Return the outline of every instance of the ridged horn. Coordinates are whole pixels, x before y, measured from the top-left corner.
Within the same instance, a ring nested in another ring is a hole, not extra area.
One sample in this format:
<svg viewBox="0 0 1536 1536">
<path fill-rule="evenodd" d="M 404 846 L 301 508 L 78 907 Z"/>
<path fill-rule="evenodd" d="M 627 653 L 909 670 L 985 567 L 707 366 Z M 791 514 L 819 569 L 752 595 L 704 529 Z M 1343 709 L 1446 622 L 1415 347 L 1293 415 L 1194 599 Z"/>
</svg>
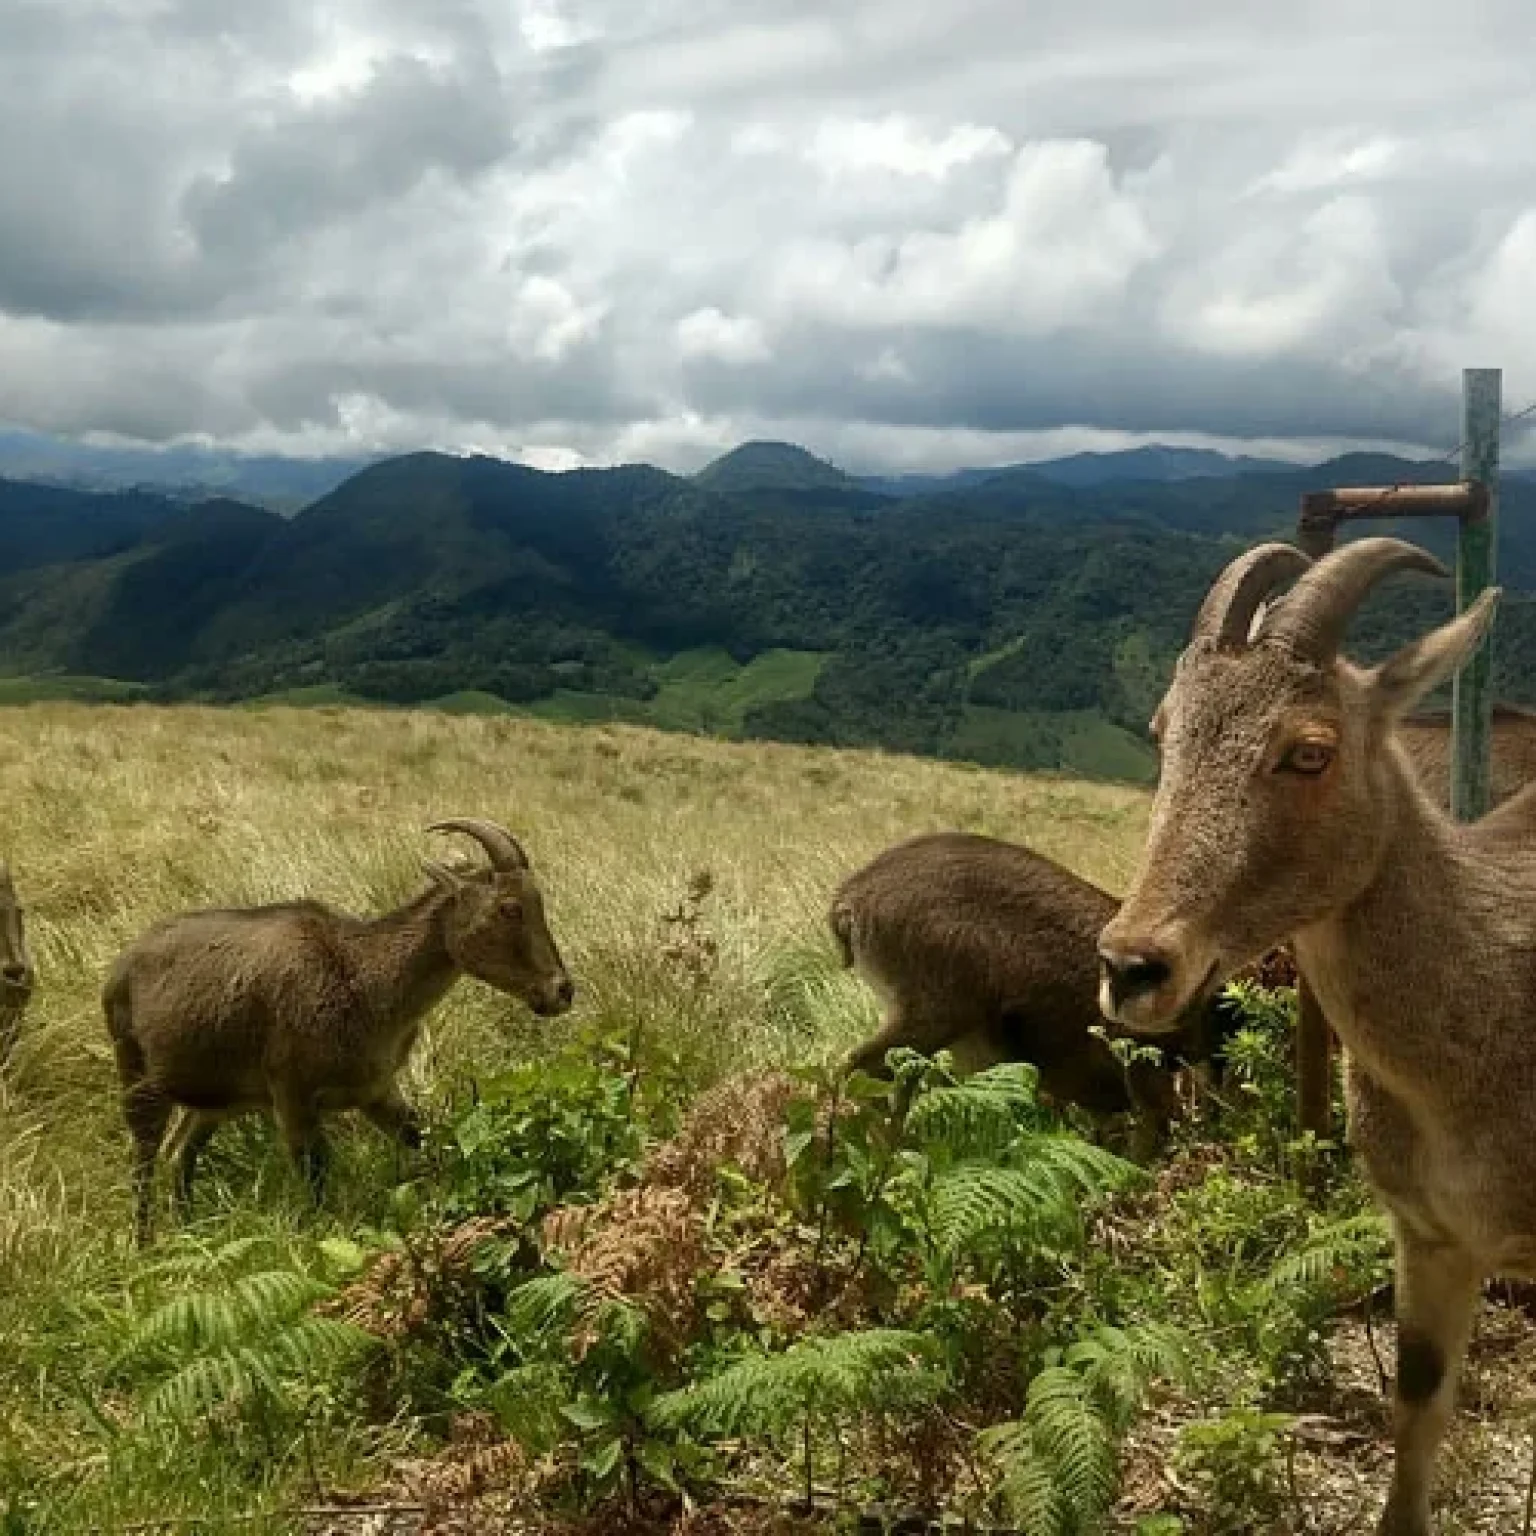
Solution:
<svg viewBox="0 0 1536 1536">
<path fill-rule="evenodd" d="M 1233 560 L 1217 577 L 1199 610 L 1193 632 L 1194 639 L 1213 638 L 1219 650 L 1238 650 L 1247 645 L 1257 606 L 1282 582 L 1307 570 L 1312 563 L 1307 555 L 1295 546 L 1279 542 L 1262 543 Z"/>
<path fill-rule="evenodd" d="M 488 820 L 472 818 L 450 818 L 430 824 L 427 831 L 457 831 L 475 839 L 485 851 L 493 868 L 500 870 L 531 868 L 528 857 L 516 838 L 504 828 Z"/>
<path fill-rule="evenodd" d="M 1317 561 L 1288 593 L 1286 602 L 1268 615 L 1257 638 L 1284 644 L 1299 656 L 1321 664 L 1336 656 L 1350 622 L 1371 589 L 1385 577 L 1400 571 L 1416 571 L 1446 578 L 1450 573 L 1440 561 L 1420 547 L 1392 537 L 1378 536 L 1356 539 Z"/>
</svg>

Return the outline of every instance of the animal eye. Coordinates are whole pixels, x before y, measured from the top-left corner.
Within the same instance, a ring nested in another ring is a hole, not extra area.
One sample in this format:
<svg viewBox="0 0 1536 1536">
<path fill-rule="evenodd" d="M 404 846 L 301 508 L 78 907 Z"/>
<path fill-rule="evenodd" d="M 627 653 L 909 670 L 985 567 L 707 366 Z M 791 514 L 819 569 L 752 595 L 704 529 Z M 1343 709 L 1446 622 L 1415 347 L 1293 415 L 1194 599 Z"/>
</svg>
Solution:
<svg viewBox="0 0 1536 1536">
<path fill-rule="evenodd" d="M 1334 753 L 1333 748 L 1327 743 L 1314 740 L 1303 740 L 1292 746 L 1280 763 L 1281 770 L 1311 776 L 1321 774 L 1331 763 Z"/>
</svg>

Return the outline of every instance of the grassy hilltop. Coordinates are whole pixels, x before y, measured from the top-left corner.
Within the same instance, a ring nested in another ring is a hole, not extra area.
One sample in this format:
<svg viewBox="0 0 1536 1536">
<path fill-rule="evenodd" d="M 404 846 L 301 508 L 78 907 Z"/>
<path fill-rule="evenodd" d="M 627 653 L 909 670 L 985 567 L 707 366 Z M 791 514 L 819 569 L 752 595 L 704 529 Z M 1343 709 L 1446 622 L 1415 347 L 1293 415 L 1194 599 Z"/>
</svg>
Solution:
<svg viewBox="0 0 1536 1536">
<path fill-rule="evenodd" d="M 418 1530 L 432 1501 L 500 1487 L 565 1519 L 518 1530 L 801 1530 L 721 1495 L 794 1496 L 806 1451 L 822 1496 L 985 1502 L 1046 1513 L 1060 1533 L 1362 1529 L 1381 1487 L 1385 1416 L 1359 1323 L 1339 1314 L 1381 1279 L 1379 1235 L 1337 1158 L 1327 1210 L 1309 1215 L 1291 1182 L 1285 1002 L 1258 995 L 1232 1102 L 1140 1182 L 1031 1106 L 1026 1074 L 1005 1079 L 990 1111 L 934 1097 L 929 1144 L 891 1157 L 859 1111 L 822 1158 L 816 1138 L 798 1142 L 787 1195 L 761 1169 L 724 1179 L 706 1218 L 645 1185 L 644 1154 L 713 1083 L 832 1059 L 874 1023 L 874 1001 L 838 967 L 821 916 L 834 883 L 886 844 L 924 829 L 960 827 L 1024 841 L 1113 890 L 1127 879 L 1147 812 L 1142 791 L 891 756 L 462 713 L 120 707 L 54 703 L 0 711 L 0 841 L 26 905 L 42 983 L 0 1087 L 0 1531 L 83 1531 L 198 1517 L 208 1530 L 362 1530 L 334 1515 L 298 1514 L 354 1496 L 409 1507 L 379 1530 Z M 339 1124 L 332 1203 L 312 1218 L 263 1125 L 225 1129 L 206 1159 L 193 1229 L 140 1256 L 131 1249 L 127 1150 L 96 992 L 115 950 L 157 917 L 191 905 L 315 896 L 361 913 L 383 909 L 415 888 L 426 822 L 453 813 L 501 818 L 525 838 L 581 996 L 574 1016 L 546 1024 L 475 983 L 462 983 L 431 1021 L 407 1085 L 441 1132 L 423 1166 L 405 1167 L 367 1128 Z M 691 1333 L 668 1344 L 639 1270 L 616 1271 L 595 1314 L 534 1240 L 540 1218 L 563 1203 L 599 1200 L 619 1231 L 613 1171 L 629 1171 L 647 1222 L 685 1222 Z M 1512 1381 L 1536 1356 L 1522 1313 L 1503 1307 L 1487 1314 L 1447 1475 L 1469 1498 L 1446 1531 L 1514 1530 L 1525 1483 Z M 961 1147 L 1000 1102 L 1036 1131 Z M 784 1358 L 841 1383 L 804 1403 L 783 1385 Z M 849 1281 L 820 1309 L 795 1288 L 805 1268 Z M 490 1224 L 473 1272 L 450 1258 L 472 1218 Z M 675 1525 L 667 1485 L 686 1485 L 709 1514 Z M 1061 1364 L 1048 1350 L 1075 1339 L 1091 1352 Z M 934 1344 L 948 1353 L 918 1370 L 907 1353 Z M 767 1373 L 749 1392 L 730 1366 Z M 1320 1519 L 1302 1526 L 1293 1488 Z"/>
</svg>

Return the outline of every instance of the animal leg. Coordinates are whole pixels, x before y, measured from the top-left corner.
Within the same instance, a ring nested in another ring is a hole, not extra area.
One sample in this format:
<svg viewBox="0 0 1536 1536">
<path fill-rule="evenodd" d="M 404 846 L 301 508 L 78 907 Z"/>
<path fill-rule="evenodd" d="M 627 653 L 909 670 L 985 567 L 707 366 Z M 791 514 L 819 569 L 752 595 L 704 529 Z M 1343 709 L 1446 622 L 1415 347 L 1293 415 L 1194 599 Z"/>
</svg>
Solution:
<svg viewBox="0 0 1536 1536">
<path fill-rule="evenodd" d="M 299 1094 L 279 1092 L 274 1094 L 273 1109 L 278 1128 L 291 1159 L 304 1178 L 313 1202 L 318 1205 L 323 1198 L 329 1170 L 330 1152 L 317 1109 L 309 1099 Z"/>
<path fill-rule="evenodd" d="M 419 1150 L 423 1140 L 420 1122 L 415 1110 L 405 1099 L 396 1086 L 392 1085 L 387 1094 L 362 1108 L 362 1112 L 373 1125 L 409 1150 Z"/>
<path fill-rule="evenodd" d="M 1394 1398 L 1394 1459 L 1391 1489 L 1378 1529 L 1378 1536 L 1431 1536 L 1430 1495 L 1435 1458 L 1452 1412 L 1460 1371 L 1470 1334 L 1482 1275 L 1475 1261 L 1460 1248 L 1423 1241 L 1399 1227 L 1397 1235 L 1396 1289 L 1398 1322 L 1397 1365 Z"/>
<path fill-rule="evenodd" d="M 147 1246 L 151 1238 L 153 1180 L 159 1149 L 174 1106 L 168 1098 L 150 1079 L 142 1078 L 127 1085 L 123 1092 L 123 1111 L 133 1143 L 133 1173 L 135 1196 L 135 1221 L 136 1241 L 140 1247 Z"/>
<path fill-rule="evenodd" d="M 190 1213 L 193 1186 L 199 1157 L 214 1135 L 219 1125 L 218 1117 L 184 1109 L 181 1117 L 166 1148 L 166 1157 L 175 1170 L 174 1190 L 178 1215 L 185 1220 Z"/>
<path fill-rule="evenodd" d="M 859 1069 L 878 1078 L 888 1078 L 892 1075 L 885 1061 L 886 1053 L 897 1046 L 906 1047 L 930 1056 L 953 1041 L 955 1032 L 951 1024 L 942 1018 L 926 1016 L 897 1006 L 889 1012 L 881 1028 L 846 1056 L 843 1066 L 844 1075 Z"/>
<path fill-rule="evenodd" d="M 1131 1142 L 1132 1155 L 1138 1163 L 1145 1163 L 1158 1153 L 1166 1143 L 1171 1126 L 1179 1111 L 1178 1097 L 1172 1074 L 1166 1068 L 1147 1061 L 1134 1061 L 1127 1067 L 1127 1085 L 1135 1110 L 1135 1123 Z"/>
</svg>

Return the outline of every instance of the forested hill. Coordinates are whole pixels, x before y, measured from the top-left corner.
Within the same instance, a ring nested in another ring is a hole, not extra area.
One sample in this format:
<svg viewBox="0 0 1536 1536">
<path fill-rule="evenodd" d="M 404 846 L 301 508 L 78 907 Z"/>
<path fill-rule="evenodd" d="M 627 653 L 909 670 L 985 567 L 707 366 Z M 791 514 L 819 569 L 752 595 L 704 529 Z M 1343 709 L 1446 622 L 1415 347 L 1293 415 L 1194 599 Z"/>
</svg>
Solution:
<svg viewBox="0 0 1536 1536">
<path fill-rule="evenodd" d="M 1241 547 L 1266 534 L 1291 535 L 1299 493 L 1314 486 L 1450 477 L 1447 469 L 1360 456 L 1301 471 L 1257 460 L 1218 475 L 1210 462 L 1143 461 L 1140 480 L 1119 478 L 1112 456 L 927 482 L 863 482 L 787 445 L 754 444 L 688 480 L 644 466 L 550 474 L 487 458 L 418 453 L 370 465 L 292 518 L 227 500 L 196 504 L 146 493 L 88 494 L 0 480 L 0 697 L 23 697 L 105 679 L 157 698 L 346 698 L 634 720 L 734 735 L 893 748 L 991 762 L 1139 778 L 1151 771 L 1144 725 L 1211 575 Z M 1497 655 L 1502 694 L 1536 703 L 1536 583 L 1536 483 L 1511 477 L 1505 484 L 1499 575 L 1514 591 L 1500 618 Z M 1449 587 L 1403 581 L 1373 601 L 1356 630 L 1369 654 L 1418 618 L 1450 611 Z M 1451 529 L 1420 524 L 1409 532 L 1449 554 Z"/>
</svg>

